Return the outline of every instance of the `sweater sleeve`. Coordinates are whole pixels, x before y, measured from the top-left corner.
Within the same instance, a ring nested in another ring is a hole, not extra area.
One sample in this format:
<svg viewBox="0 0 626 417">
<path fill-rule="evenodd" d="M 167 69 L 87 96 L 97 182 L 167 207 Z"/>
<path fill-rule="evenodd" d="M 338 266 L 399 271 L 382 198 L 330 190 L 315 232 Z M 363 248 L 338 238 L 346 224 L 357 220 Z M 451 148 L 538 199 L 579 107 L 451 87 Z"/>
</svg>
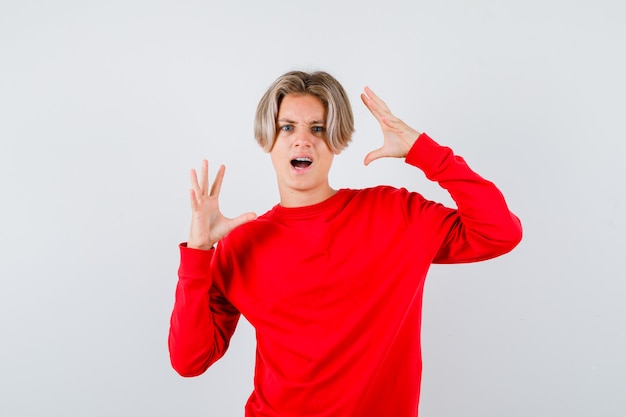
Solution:
<svg viewBox="0 0 626 417">
<path fill-rule="evenodd" d="M 510 252 L 522 239 L 522 229 L 520 220 L 510 211 L 502 194 L 493 183 L 483 178 L 471 170 L 462 157 L 454 155 L 451 149 L 438 144 L 424 133 L 417 140 L 406 157 L 406 162 L 423 170 L 427 178 L 438 183 L 449 192 L 457 206 L 456 210 L 444 208 L 438 204 L 438 229 L 444 233 L 441 239 L 441 245 L 433 259 L 433 263 L 461 263 L 485 260 Z"/>
<path fill-rule="evenodd" d="M 212 364 L 224 355 L 240 316 L 239 311 L 227 301 L 222 294 L 213 284 L 211 276 L 211 263 L 215 250 L 208 251 L 189 248 L 184 243 L 180 245 L 181 258 L 178 273 L 179 278 L 176 289 L 174 306 L 171 317 L 168 344 L 172 366 L 181 376 L 190 377 L 200 375 Z"/>
</svg>

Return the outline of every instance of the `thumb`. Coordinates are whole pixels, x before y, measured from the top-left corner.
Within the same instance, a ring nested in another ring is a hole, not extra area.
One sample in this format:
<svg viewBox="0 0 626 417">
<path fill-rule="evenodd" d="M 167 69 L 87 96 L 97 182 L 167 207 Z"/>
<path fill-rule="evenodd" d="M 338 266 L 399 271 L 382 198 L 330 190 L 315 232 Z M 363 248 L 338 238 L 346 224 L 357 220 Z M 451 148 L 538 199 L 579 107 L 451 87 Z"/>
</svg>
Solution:
<svg viewBox="0 0 626 417">
<path fill-rule="evenodd" d="M 365 156 L 364 163 L 366 166 L 370 163 L 375 160 L 386 156 L 382 147 L 370 152 Z"/>
<path fill-rule="evenodd" d="M 241 225 L 256 219 L 257 215 L 256 214 L 252 212 L 248 212 L 238 216 L 230 220 L 230 222 L 231 230 Z"/>
</svg>

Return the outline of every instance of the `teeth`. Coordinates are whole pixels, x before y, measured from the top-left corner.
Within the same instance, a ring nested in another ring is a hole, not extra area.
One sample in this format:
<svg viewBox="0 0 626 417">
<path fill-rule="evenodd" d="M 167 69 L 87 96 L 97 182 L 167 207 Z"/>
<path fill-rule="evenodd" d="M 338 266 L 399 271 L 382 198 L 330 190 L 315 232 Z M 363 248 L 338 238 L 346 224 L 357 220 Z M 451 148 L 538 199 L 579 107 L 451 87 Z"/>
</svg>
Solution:
<svg viewBox="0 0 626 417">
<path fill-rule="evenodd" d="M 308 157 L 297 157 L 291 160 L 291 165 L 295 168 L 299 170 L 304 169 L 311 165 L 312 163 L 312 159 Z"/>
</svg>

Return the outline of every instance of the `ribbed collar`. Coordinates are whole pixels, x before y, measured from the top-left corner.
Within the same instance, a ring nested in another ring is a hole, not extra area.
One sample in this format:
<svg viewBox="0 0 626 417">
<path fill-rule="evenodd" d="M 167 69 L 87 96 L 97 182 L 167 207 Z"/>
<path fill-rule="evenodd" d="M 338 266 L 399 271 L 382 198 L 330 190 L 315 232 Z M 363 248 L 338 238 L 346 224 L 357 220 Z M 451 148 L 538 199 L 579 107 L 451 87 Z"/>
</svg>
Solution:
<svg viewBox="0 0 626 417">
<path fill-rule="evenodd" d="M 331 214 L 335 214 L 338 208 L 342 206 L 344 201 L 350 196 L 350 189 L 339 189 L 333 196 L 319 203 L 313 205 L 298 207 L 284 207 L 278 204 L 271 209 L 267 214 L 268 218 L 297 219 L 304 219 L 318 217 L 322 215 L 323 218 L 325 213 Z"/>
</svg>

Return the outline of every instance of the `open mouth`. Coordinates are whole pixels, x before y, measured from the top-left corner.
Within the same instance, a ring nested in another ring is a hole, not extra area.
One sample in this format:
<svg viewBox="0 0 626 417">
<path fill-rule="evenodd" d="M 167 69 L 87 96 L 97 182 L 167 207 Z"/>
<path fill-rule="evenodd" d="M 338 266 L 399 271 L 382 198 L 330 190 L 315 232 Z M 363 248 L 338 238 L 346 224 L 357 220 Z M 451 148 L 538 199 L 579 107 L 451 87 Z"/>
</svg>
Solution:
<svg viewBox="0 0 626 417">
<path fill-rule="evenodd" d="M 312 164 L 312 160 L 310 158 L 306 157 L 299 157 L 291 160 L 291 165 L 296 169 L 304 169 L 308 167 Z"/>
</svg>

